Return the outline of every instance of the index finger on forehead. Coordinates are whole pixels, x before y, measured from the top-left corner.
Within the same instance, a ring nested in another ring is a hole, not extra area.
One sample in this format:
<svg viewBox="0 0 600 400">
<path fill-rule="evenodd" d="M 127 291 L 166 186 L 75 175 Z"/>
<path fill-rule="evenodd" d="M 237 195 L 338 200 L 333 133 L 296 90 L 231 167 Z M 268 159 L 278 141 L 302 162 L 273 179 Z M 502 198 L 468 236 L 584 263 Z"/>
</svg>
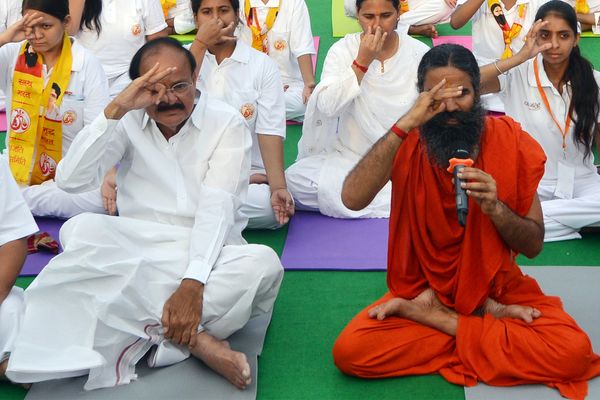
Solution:
<svg viewBox="0 0 600 400">
<path fill-rule="evenodd" d="M 149 77 L 147 82 L 151 84 L 153 84 L 159 82 L 167 76 L 176 70 L 176 67 L 167 67 L 153 74 Z"/>
</svg>

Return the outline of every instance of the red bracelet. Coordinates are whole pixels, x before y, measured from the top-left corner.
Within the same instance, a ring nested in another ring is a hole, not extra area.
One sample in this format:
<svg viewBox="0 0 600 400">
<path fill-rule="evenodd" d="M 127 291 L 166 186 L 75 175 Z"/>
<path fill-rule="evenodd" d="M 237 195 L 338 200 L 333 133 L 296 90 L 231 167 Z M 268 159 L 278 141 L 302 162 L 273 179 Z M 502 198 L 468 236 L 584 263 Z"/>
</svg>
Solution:
<svg viewBox="0 0 600 400">
<path fill-rule="evenodd" d="M 395 123 L 390 129 L 393 133 L 397 135 L 400 139 L 404 140 L 408 137 L 409 133 L 399 128 Z"/>
<path fill-rule="evenodd" d="M 360 70 L 362 72 L 366 74 L 368 70 L 368 67 L 363 66 L 359 64 L 358 64 L 356 60 L 354 60 L 352 64 L 354 66 Z"/>
</svg>

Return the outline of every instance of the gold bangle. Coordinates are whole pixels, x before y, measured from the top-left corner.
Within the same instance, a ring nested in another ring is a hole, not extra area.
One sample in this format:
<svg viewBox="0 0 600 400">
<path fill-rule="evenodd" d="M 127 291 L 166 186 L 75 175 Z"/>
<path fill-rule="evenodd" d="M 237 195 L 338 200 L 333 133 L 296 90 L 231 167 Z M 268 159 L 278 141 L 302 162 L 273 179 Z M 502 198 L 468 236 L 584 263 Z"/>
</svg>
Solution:
<svg viewBox="0 0 600 400">
<path fill-rule="evenodd" d="M 505 75 L 509 72 L 508 71 L 502 72 L 498 66 L 497 63 L 500 60 L 495 60 L 493 63 L 493 64 L 500 75 Z"/>
</svg>

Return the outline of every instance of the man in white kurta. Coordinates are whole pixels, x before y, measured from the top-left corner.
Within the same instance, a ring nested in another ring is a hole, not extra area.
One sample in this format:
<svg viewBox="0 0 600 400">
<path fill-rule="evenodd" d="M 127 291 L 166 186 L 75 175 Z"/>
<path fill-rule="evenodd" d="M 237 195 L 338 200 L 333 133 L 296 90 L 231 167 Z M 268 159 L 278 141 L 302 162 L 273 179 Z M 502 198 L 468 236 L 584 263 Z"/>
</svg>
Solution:
<svg viewBox="0 0 600 400">
<path fill-rule="evenodd" d="M 394 116 L 405 114 L 417 97 L 417 67 L 422 57 L 430 48 L 407 35 L 399 35 L 399 43 L 396 54 L 382 63 L 376 59 L 371 63 L 360 84 L 351 66 L 357 55 L 361 39 L 361 32 L 347 35 L 331 47 L 325 60 L 321 81 L 309 101 L 297 160 L 286 172 L 288 187 L 294 197 L 298 209 L 318 211 L 325 215 L 341 218 L 389 218 L 391 195 L 391 183 L 385 186 L 368 207 L 359 211 L 348 210 L 341 202 L 341 190 L 345 177 L 371 147 L 394 123 Z"/>
<path fill-rule="evenodd" d="M 109 101 L 108 85 L 102 66 L 95 56 L 87 50 L 76 40 L 72 38 L 72 63 L 70 80 L 58 112 L 63 122 L 62 127 L 62 155 L 65 156 L 75 138 L 85 126 L 91 122 L 102 111 Z M 22 187 L 22 193 L 32 213 L 36 216 L 50 216 L 62 218 L 68 218 L 83 212 L 105 213 L 99 187 L 91 188 L 88 192 L 73 194 L 60 190 L 52 179 L 41 184 Z M 10 124 L 13 78 L 15 67 L 22 42 L 20 43 L 9 43 L 0 47 L 0 88 L 6 92 L 6 114 Z M 43 73 L 46 80 L 51 76 L 44 66 Z M 9 134 L 6 139 L 8 149 Z M 9 151 L 4 149 L 6 155 Z"/>
<path fill-rule="evenodd" d="M 314 43 L 308 9 L 304 0 L 240 0 L 240 17 L 242 21 L 241 25 L 240 38 L 248 44 L 252 45 L 252 34 L 246 23 L 246 17 L 244 13 L 244 1 L 249 1 L 251 8 L 256 9 L 259 25 L 265 29 L 268 13 L 271 8 L 280 7 L 273 26 L 267 33 L 268 49 L 268 55 L 277 63 L 285 90 L 286 119 L 291 120 L 302 120 L 305 114 L 306 106 L 304 99 L 306 92 L 310 95 L 315 83 L 310 57 L 316 53 Z M 299 61 L 300 57 L 305 57 L 309 71 L 301 72 Z"/>
<path fill-rule="evenodd" d="M 102 0 L 102 11 L 100 17 L 101 30 L 99 34 L 95 29 L 89 29 L 85 27 L 78 33 L 77 38 L 81 45 L 93 52 L 100 61 L 108 79 L 110 95 L 112 99 L 123 90 L 129 83 L 128 70 L 131 59 L 136 52 L 146 41 L 161 35 L 167 35 L 167 27 L 160 2 L 156 0 Z"/>
<path fill-rule="evenodd" d="M 6 366 L 5 362 L 11 351 L 19 330 L 24 310 L 23 297 L 23 290 L 13 285 L 21 269 L 27 253 L 27 244 L 26 237 L 37 232 L 38 228 L 27 206 L 11 173 L 6 159 L 0 155 L 0 377 L 2 377 Z"/>
<path fill-rule="evenodd" d="M 253 49 L 242 41 L 236 41 L 233 53 L 219 64 L 214 55 L 207 51 L 203 59 L 197 85 L 200 91 L 222 100 L 240 112 L 248 124 L 252 137 L 251 164 L 251 174 L 266 174 L 265 166 L 259 145 L 259 135 L 279 136 L 282 141 L 286 136 L 285 108 L 284 95 L 277 65 L 266 55 Z M 242 207 L 242 211 L 249 218 L 248 229 L 273 229 L 281 226 L 274 213 L 271 202 L 271 193 L 269 184 L 257 184 L 249 184 L 247 200 Z"/>
<path fill-rule="evenodd" d="M 32 382 L 90 373 L 85 389 L 125 384 L 136 378 L 134 365 L 151 347 L 156 346 L 149 359 L 151 367 L 167 365 L 186 359 L 192 353 L 239 388 L 249 384 L 250 370 L 244 355 L 228 348 L 222 340 L 241 328 L 254 315 L 271 310 L 282 278 L 282 267 L 275 253 L 269 247 L 247 244 L 240 234 L 247 221 L 239 210 L 246 193 L 249 171 L 250 134 L 240 114 L 225 104 L 203 95 L 194 107 L 195 60 L 174 39 L 162 38 L 148 43 L 139 52 L 140 77 L 132 76 L 133 83 L 111 103 L 75 141 L 71 150 L 58 166 L 57 181 L 65 190 L 78 191 L 99 183 L 107 170 L 119 162 L 117 177 L 119 217 L 84 214 L 69 220 L 60 231 L 64 252 L 52 260 L 26 292 L 26 311 L 23 327 L 10 360 L 7 377 L 18 382 Z"/>
<path fill-rule="evenodd" d="M 499 76 L 501 87 L 500 94 L 506 105 L 506 113 L 520 123 L 525 131 L 535 138 L 545 151 L 547 158 L 544 174 L 538 188 L 538 195 L 541 201 L 545 227 L 545 241 L 553 241 L 582 238 L 578 232 L 582 228 L 588 226 L 600 226 L 600 174 L 593 162 L 593 154 L 584 159 L 584 149 L 573 141 L 574 124 L 572 124 L 565 138 L 566 148 L 563 152 L 563 138 L 561 132 L 552 119 L 545 107 L 537 86 L 532 59 L 508 71 L 507 75 Z M 571 102 L 570 90 L 565 86 L 560 94 L 550 81 L 543 66 L 542 56 L 538 55 L 539 74 L 540 82 L 548 99 L 551 109 L 558 121 L 565 121 L 569 111 L 568 106 Z M 594 70 L 595 84 L 600 86 L 600 73 Z M 600 125 L 600 114 L 596 119 Z"/>
</svg>

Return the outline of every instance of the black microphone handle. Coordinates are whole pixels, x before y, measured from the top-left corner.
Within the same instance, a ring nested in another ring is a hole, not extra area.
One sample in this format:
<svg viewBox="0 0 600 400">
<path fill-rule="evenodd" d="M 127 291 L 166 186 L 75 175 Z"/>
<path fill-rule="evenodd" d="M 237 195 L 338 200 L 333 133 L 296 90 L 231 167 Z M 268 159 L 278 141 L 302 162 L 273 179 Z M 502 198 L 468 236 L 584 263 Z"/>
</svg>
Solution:
<svg viewBox="0 0 600 400">
<path fill-rule="evenodd" d="M 461 187 L 461 183 L 466 181 L 457 178 L 457 174 L 466 166 L 462 165 L 458 165 L 454 167 L 453 175 L 454 175 L 455 196 L 457 213 L 458 221 L 461 226 L 466 226 L 466 222 L 468 211 L 468 197 L 466 193 L 466 190 Z"/>
</svg>

